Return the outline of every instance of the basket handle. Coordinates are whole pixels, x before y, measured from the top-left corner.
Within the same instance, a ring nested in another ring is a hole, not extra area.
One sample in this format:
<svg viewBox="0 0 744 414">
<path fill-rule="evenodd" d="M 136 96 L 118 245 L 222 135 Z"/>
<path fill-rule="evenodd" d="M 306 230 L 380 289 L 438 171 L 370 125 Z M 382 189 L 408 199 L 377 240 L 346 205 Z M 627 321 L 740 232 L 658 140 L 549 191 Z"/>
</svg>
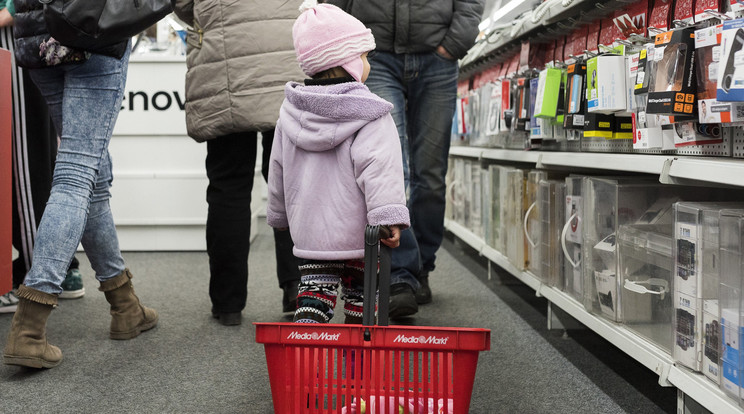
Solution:
<svg viewBox="0 0 744 414">
<path fill-rule="evenodd" d="M 367 225 L 365 232 L 365 269 L 362 325 L 367 326 L 375 326 L 375 300 L 379 286 L 378 313 L 377 326 L 388 326 L 388 315 L 390 280 L 391 248 L 379 242 L 381 237 L 387 238 L 391 234 L 390 229 L 385 226 L 375 226 Z M 365 329 L 365 340 L 369 340 L 369 331 Z M 379 281 L 378 278 L 378 251 L 379 253 Z"/>
</svg>

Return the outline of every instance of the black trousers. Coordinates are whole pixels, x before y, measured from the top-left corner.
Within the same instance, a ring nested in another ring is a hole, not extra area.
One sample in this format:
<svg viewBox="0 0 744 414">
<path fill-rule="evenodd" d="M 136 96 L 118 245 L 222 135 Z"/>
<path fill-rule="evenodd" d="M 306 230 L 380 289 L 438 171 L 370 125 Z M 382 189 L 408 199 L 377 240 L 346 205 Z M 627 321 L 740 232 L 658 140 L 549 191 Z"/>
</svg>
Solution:
<svg viewBox="0 0 744 414">
<path fill-rule="evenodd" d="M 209 256 L 210 272 L 209 294 L 214 312 L 226 313 L 239 312 L 244 309 L 247 297 L 248 261 L 250 242 L 251 210 L 250 206 L 257 152 L 257 132 L 243 132 L 226 135 L 207 141 L 206 169 L 209 182 L 207 193 L 208 210 L 206 230 L 207 251 Z M 278 277 L 280 285 L 293 281 L 299 282 L 300 278 L 296 260 L 292 254 L 293 245 L 288 232 L 275 232 Z M 263 144 L 268 134 L 273 140 L 273 131 L 264 132 Z M 263 153 L 270 152 L 271 146 L 266 144 Z M 268 161 L 263 164 L 268 168 Z"/>
</svg>

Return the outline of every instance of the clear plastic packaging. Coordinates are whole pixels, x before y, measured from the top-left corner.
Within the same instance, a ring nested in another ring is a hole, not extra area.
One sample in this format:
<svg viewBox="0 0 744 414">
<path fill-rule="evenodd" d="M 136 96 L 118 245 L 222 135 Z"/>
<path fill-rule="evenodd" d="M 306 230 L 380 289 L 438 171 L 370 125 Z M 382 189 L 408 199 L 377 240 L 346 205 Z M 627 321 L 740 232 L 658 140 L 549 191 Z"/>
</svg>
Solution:
<svg viewBox="0 0 744 414">
<path fill-rule="evenodd" d="M 720 257 L 721 261 L 719 301 L 721 316 L 721 328 L 722 350 L 721 366 L 722 370 L 721 387 L 725 393 L 737 399 L 741 406 L 742 388 L 742 371 L 744 367 L 744 354 L 740 353 L 741 344 L 744 334 L 742 328 L 742 275 L 744 271 L 744 255 L 742 254 L 744 234 L 744 210 L 722 210 L 720 218 Z"/>
<path fill-rule="evenodd" d="M 530 170 L 527 175 L 527 180 L 525 186 L 525 212 L 523 224 L 524 235 L 526 243 L 525 258 L 526 268 L 544 282 L 546 281 L 542 274 L 541 259 L 542 237 L 543 237 L 540 217 L 541 213 L 541 204 L 538 198 L 538 193 L 540 181 L 547 179 L 548 175 L 546 171 L 536 170 Z"/>
<path fill-rule="evenodd" d="M 583 209 L 585 217 L 582 226 L 582 254 L 584 262 L 583 275 L 583 304 L 589 312 L 600 315 L 614 321 L 619 321 L 618 306 L 618 275 L 620 271 L 618 263 L 617 234 L 620 226 L 626 224 L 663 224 L 671 226 L 673 218 L 672 205 L 677 199 L 672 187 L 647 181 L 632 182 L 612 178 L 588 177 L 584 180 L 583 195 Z"/>
<path fill-rule="evenodd" d="M 672 248 L 672 228 L 669 224 L 658 225 L 621 225 L 618 232 L 619 266 L 618 291 L 618 319 L 634 332 L 654 343 L 667 352 L 671 354 L 672 340 L 672 271 L 673 267 Z"/>
<path fill-rule="evenodd" d="M 562 290 L 564 286 L 564 274 L 563 255 L 560 244 L 561 231 L 564 223 L 563 209 L 565 196 L 565 182 L 558 180 L 540 180 L 538 194 L 540 223 L 541 227 L 541 270 L 540 275 L 544 283 Z"/>
</svg>

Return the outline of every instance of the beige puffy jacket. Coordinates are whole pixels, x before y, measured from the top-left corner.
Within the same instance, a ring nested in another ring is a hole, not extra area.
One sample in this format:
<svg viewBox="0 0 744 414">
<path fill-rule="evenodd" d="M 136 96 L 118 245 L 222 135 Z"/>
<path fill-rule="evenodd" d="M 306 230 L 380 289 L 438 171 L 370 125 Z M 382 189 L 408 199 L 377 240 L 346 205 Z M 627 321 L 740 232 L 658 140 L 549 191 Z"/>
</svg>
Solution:
<svg viewBox="0 0 744 414">
<path fill-rule="evenodd" d="M 300 81 L 305 78 L 298 65 L 292 42 L 292 26 L 299 13 L 300 0 L 174 0 L 174 10 L 177 16 L 192 26 L 187 37 L 186 112 L 187 131 L 190 136 L 199 142 L 236 132 L 267 130 L 275 126 L 284 96 L 284 84 L 291 80 Z"/>
</svg>

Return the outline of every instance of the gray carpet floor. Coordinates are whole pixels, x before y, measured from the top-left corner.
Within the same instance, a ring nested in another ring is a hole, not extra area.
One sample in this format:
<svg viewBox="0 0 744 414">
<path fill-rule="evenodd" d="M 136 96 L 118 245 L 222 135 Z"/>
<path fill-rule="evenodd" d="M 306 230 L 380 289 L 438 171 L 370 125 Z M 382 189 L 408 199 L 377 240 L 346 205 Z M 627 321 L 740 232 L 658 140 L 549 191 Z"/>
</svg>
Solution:
<svg viewBox="0 0 744 414">
<path fill-rule="evenodd" d="M 76 300 L 62 300 L 48 320 L 48 339 L 63 350 L 64 362 L 54 369 L 36 370 L 0 365 L 0 413 L 271 413 L 273 409 L 263 346 L 255 343 L 253 321 L 289 321 L 281 311 L 281 291 L 276 282 L 272 235 L 270 229 L 262 223 L 250 251 L 249 295 L 242 326 L 224 327 L 211 317 L 208 293 L 208 264 L 205 252 L 126 252 L 124 256 L 135 277 L 132 282 L 143 303 L 157 309 L 161 318 L 158 327 L 130 341 L 108 340 L 109 309 L 84 255 L 79 255 L 86 285 L 86 296 Z M 395 323 L 437 326 L 478 327 L 492 329 L 491 350 L 480 354 L 471 405 L 471 413 L 675 413 L 676 389 L 658 387 L 658 377 L 588 330 L 559 331 L 546 329 L 545 299 L 534 296 L 534 291 L 505 275 L 486 281 L 486 262 L 448 235 L 438 256 L 438 268 L 430 275 L 435 301 L 421 308 L 417 316 Z M 0 341 L 4 345 L 12 316 L 0 314 Z"/>
</svg>

